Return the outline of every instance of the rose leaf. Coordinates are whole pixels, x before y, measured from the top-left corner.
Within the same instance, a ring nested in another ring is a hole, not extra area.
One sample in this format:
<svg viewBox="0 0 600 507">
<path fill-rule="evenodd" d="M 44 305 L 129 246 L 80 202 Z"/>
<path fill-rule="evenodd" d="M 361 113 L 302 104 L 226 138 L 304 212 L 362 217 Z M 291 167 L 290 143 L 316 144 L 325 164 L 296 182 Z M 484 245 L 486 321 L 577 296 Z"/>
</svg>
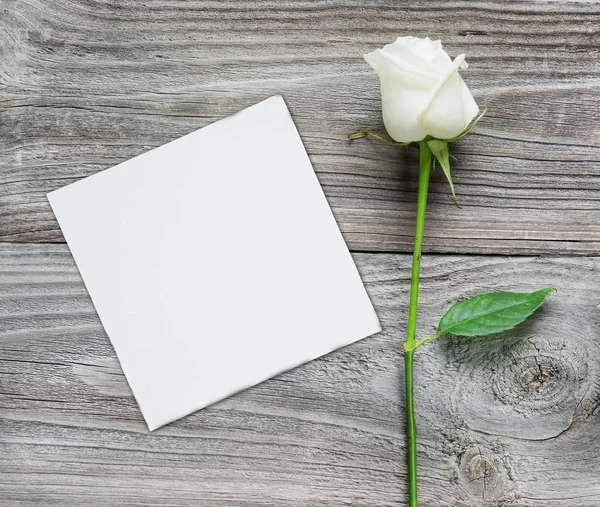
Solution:
<svg viewBox="0 0 600 507">
<path fill-rule="evenodd" d="M 546 288 L 530 293 L 504 292 L 490 293 L 479 295 L 453 305 L 440 320 L 437 331 L 436 336 L 446 333 L 468 337 L 484 336 L 499 333 L 511 329 L 524 321 L 533 314 L 556 289 L 552 288 Z"/>
</svg>

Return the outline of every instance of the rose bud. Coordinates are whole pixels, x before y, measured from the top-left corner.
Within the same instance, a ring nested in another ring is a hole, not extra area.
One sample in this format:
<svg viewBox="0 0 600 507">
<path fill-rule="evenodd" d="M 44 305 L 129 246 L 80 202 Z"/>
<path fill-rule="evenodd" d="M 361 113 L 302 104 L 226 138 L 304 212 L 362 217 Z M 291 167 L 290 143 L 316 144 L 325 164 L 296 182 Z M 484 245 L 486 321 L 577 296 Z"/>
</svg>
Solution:
<svg viewBox="0 0 600 507">
<path fill-rule="evenodd" d="M 410 142 L 419 141 L 429 136 L 439 139 L 450 139 L 456 137 L 465 129 L 478 113 L 479 109 L 469 90 L 458 72 L 459 68 L 465 69 L 467 65 L 462 54 L 452 60 L 442 48 L 441 42 L 409 36 L 398 38 L 395 42 L 364 56 L 365 60 L 379 75 L 381 87 L 383 118 L 385 126 L 390 136 L 397 142 Z"/>
</svg>

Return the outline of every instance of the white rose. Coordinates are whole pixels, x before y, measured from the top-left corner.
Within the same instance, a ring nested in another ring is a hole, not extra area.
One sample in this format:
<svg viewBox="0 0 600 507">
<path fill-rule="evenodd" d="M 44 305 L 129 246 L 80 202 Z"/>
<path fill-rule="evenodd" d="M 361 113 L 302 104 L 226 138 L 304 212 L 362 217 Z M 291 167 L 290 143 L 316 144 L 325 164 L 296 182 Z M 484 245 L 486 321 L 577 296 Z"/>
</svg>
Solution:
<svg viewBox="0 0 600 507">
<path fill-rule="evenodd" d="M 466 69 L 465 54 L 460 54 L 453 62 L 442 48 L 441 42 L 409 36 L 398 38 L 395 42 L 364 56 L 366 61 L 379 75 L 381 86 L 383 118 L 386 129 L 392 138 L 398 142 L 408 142 L 419 141 L 429 136 L 439 139 L 449 139 L 459 135 L 478 113 L 479 109 L 469 90 L 458 73 L 459 67 Z"/>
</svg>

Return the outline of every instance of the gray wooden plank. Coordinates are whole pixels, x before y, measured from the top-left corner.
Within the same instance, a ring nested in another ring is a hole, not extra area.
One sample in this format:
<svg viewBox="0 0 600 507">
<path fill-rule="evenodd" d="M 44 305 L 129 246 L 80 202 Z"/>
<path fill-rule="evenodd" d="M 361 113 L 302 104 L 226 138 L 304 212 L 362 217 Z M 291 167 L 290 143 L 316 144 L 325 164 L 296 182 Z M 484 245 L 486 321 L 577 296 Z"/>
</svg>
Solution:
<svg viewBox="0 0 600 507">
<path fill-rule="evenodd" d="M 381 321 L 383 332 L 282 375 L 149 434 L 65 245 L 0 244 L 0 505 L 123 505 L 388 506 L 405 504 L 405 441 L 403 435 L 401 336 L 407 312 L 410 257 L 402 254 L 354 254 Z M 588 507 L 600 505 L 600 360 L 599 259 L 428 255 L 423 258 L 420 336 L 432 333 L 437 319 L 451 303 L 484 290 L 525 290 L 552 285 L 559 289 L 535 318 L 502 338 L 483 340 L 445 339 L 418 352 L 416 371 L 422 506 L 455 506 Z"/>
<path fill-rule="evenodd" d="M 365 141 L 350 143 L 344 139 L 347 132 L 363 127 L 382 133 L 377 79 L 360 55 L 403 34 L 441 37 L 452 55 L 465 51 L 471 66 L 464 75 L 480 104 L 489 106 L 489 113 L 476 132 L 456 146 L 455 181 L 463 209 L 454 209 L 441 173 L 434 174 L 425 250 L 438 252 L 597 255 L 600 251 L 600 120 L 596 114 L 600 79 L 600 59 L 597 51 L 600 4 L 593 2 L 495 2 L 339 1 L 173 2 L 165 0 L 107 2 L 40 0 L 0 0 L 0 241 L 55 242 L 64 241 L 44 195 L 49 191 L 96 172 L 209 123 L 277 92 L 285 95 L 325 191 L 352 250 L 405 252 L 411 249 L 415 194 L 415 154 Z"/>
</svg>

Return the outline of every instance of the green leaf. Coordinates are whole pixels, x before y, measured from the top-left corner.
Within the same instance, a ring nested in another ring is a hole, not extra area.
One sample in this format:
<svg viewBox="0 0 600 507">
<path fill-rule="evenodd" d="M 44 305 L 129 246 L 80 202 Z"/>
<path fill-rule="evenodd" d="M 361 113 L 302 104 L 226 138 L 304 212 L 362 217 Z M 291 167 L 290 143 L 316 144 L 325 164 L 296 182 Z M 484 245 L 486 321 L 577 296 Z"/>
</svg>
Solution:
<svg viewBox="0 0 600 507">
<path fill-rule="evenodd" d="M 440 165 L 449 183 L 453 198 L 453 202 L 456 207 L 460 208 L 456 196 L 451 174 L 448 147 L 448 142 L 436 139 L 427 140 L 427 144 L 433 155 Z"/>
<path fill-rule="evenodd" d="M 438 336 L 445 333 L 469 337 L 484 336 L 499 333 L 510 329 L 526 320 L 550 295 L 557 290 L 553 288 L 547 288 L 530 293 L 501 292 L 479 295 L 453 305 L 441 319 L 437 331 Z"/>
<path fill-rule="evenodd" d="M 446 138 L 446 142 L 454 142 L 460 139 L 469 133 L 477 124 L 485 114 L 487 111 L 487 107 L 485 107 L 478 117 L 473 121 L 457 136 L 453 138 L 447 139 Z"/>
</svg>

